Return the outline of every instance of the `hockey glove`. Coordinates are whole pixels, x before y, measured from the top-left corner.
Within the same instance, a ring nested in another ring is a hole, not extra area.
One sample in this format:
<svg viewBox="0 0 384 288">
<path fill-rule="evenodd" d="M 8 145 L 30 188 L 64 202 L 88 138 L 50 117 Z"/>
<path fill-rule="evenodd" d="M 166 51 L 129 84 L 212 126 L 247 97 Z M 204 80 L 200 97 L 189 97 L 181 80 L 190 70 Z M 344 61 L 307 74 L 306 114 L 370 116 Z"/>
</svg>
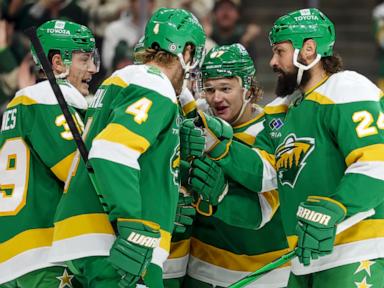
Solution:
<svg viewBox="0 0 384 288">
<path fill-rule="evenodd" d="M 213 206 L 217 206 L 224 198 L 228 191 L 228 184 L 225 178 L 221 167 L 212 160 L 206 156 L 202 157 L 203 158 L 193 160 L 192 165 L 192 169 L 190 175 L 189 182 L 192 188 L 198 195 L 198 199 L 196 205 L 196 209 L 200 214 L 204 215 L 209 216 L 213 214 Z"/>
<path fill-rule="evenodd" d="M 199 116 L 196 122 L 197 126 L 201 126 L 203 128 L 206 139 L 206 144 L 205 151 L 210 158 L 214 160 L 219 160 L 225 157 L 228 153 L 230 144 L 231 144 L 233 135 L 233 129 L 228 123 L 221 119 L 216 117 L 210 116 L 204 113 L 205 112 L 198 111 Z"/>
<path fill-rule="evenodd" d="M 299 260 L 303 265 L 308 266 L 312 258 L 314 260 L 319 257 L 332 253 L 336 232 L 336 225 L 342 221 L 346 214 L 346 208 L 340 203 L 330 198 L 317 196 L 309 196 L 307 201 L 301 203 L 298 208 L 297 215 L 298 223 L 296 229 L 298 237 L 297 255 Z"/>
<path fill-rule="evenodd" d="M 188 188 L 188 184 L 189 172 L 191 166 L 190 163 L 184 160 L 180 160 L 179 172 L 180 178 L 180 183 L 182 187 Z"/>
<path fill-rule="evenodd" d="M 164 288 L 163 279 L 163 271 L 161 267 L 153 263 L 150 263 L 143 278 L 145 286 L 144 285 L 140 286 L 141 287 L 146 288 L 144 287 L 151 288 Z M 133 287 L 139 287 L 138 285 L 136 286 Z"/>
<path fill-rule="evenodd" d="M 192 196 L 186 196 L 182 193 L 179 193 L 179 198 L 177 207 L 176 211 L 176 215 L 174 224 L 175 224 L 174 228 L 173 233 L 183 233 L 186 231 L 187 227 L 192 225 L 193 221 L 193 217 L 195 214 L 195 209 L 192 205 L 193 200 Z"/>
<path fill-rule="evenodd" d="M 116 270 L 123 277 L 119 283 L 120 287 L 130 287 L 134 285 L 144 273 L 150 261 L 151 261 L 153 249 L 159 245 L 160 237 L 159 226 L 154 223 L 150 226 L 134 220 L 127 220 L 119 219 L 117 223 L 117 228 L 119 234 L 110 251 L 110 255 L 108 259 Z"/>
<path fill-rule="evenodd" d="M 192 119 L 187 119 L 182 122 L 180 129 L 180 156 L 182 160 L 190 160 L 191 157 L 198 157 L 202 155 L 204 151 L 205 145 L 205 138 L 201 129 L 196 127 Z"/>
</svg>

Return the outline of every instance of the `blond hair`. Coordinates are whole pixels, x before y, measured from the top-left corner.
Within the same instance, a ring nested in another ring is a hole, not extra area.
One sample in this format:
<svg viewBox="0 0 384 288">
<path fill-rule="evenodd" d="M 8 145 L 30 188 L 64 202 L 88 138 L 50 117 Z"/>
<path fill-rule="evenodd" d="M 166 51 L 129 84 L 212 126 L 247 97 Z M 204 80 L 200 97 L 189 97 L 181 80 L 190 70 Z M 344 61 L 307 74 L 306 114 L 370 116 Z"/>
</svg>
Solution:
<svg viewBox="0 0 384 288">
<path fill-rule="evenodd" d="M 173 64 L 176 59 L 177 61 L 178 57 L 163 50 L 158 50 L 150 48 L 146 48 L 135 53 L 134 56 L 135 62 L 145 64 L 150 62 L 154 62 L 162 66 L 167 67 Z"/>
</svg>

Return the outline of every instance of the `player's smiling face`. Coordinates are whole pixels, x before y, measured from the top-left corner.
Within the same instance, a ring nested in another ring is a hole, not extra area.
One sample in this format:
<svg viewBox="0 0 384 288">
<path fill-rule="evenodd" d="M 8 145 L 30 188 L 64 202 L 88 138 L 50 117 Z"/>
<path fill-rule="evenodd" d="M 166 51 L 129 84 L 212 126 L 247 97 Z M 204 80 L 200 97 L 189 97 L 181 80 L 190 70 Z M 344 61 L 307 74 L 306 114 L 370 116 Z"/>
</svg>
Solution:
<svg viewBox="0 0 384 288">
<path fill-rule="evenodd" d="M 239 78 L 235 77 L 230 78 L 210 79 L 204 82 L 204 94 L 209 105 L 213 111 L 214 115 L 219 117 L 224 120 L 230 123 L 235 120 L 239 113 L 241 109 L 242 105 L 242 98 L 243 90 Z"/>
<path fill-rule="evenodd" d="M 70 83 L 75 87 L 85 96 L 89 94 L 89 83 L 92 78 L 92 75 L 97 72 L 97 68 L 93 61 L 92 54 L 90 53 L 77 52 L 72 54 L 72 63 L 70 67 L 69 74 L 67 78 Z"/>
</svg>

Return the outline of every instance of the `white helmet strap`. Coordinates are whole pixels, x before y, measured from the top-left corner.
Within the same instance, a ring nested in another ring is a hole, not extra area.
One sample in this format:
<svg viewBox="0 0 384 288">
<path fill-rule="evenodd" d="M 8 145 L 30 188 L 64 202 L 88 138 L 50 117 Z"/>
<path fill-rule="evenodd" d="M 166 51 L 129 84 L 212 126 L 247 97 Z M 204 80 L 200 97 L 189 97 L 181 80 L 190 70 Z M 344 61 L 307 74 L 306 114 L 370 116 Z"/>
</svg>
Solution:
<svg viewBox="0 0 384 288">
<path fill-rule="evenodd" d="M 242 99 L 242 106 L 238 115 L 235 120 L 230 123 L 231 125 L 235 125 L 240 119 L 244 113 L 245 111 L 245 109 L 250 101 L 251 101 L 252 97 L 251 96 L 247 99 L 246 100 L 246 95 L 249 90 L 243 88 Z"/>
<path fill-rule="evenodd" d="M 298 62 L 298 56 L 300 51 L 299 49 L 295 49 L 293 57 L 293 64 L 298 68 L 297 79 L 297 85 L 300 85 L 304 71 L 308 70 L 315 66 L 320 60 L 321 59 L 321 55 L 319 54 L 317 54 L 316 58 L 309 65 L 305 65 L 301 63 Z"/>
</svg>

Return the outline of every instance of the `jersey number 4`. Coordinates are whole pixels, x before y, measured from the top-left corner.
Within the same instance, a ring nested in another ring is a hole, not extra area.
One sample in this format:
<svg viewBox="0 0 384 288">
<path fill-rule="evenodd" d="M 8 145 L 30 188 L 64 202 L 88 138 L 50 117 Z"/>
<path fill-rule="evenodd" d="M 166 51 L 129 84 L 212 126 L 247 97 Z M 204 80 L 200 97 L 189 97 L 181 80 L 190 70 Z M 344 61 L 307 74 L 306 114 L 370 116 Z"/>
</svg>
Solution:
<svg viewBox="0 0 384 288">
<path fill-rule="evenodd" d="M 25 205 L 26 201 L 28 186 L 29 165 L 30 157 L 30 151 L 28 147 L 21 138 L 14 138 L 6 140 L 6 141 L 0 150 L 0 216 L 11 215 L 16 215 Z"/>
<path fill-rule="evenodd" d="M 141 124 L 147 120 L 148 116 L 148 112 L 152 105 L 152 101 L 144 97 L 143 97 L 129 106 L 127 108 L 125 112 L 134 116 L 134 121 L 138 123 L 139 124 Z"/>
</svg>

